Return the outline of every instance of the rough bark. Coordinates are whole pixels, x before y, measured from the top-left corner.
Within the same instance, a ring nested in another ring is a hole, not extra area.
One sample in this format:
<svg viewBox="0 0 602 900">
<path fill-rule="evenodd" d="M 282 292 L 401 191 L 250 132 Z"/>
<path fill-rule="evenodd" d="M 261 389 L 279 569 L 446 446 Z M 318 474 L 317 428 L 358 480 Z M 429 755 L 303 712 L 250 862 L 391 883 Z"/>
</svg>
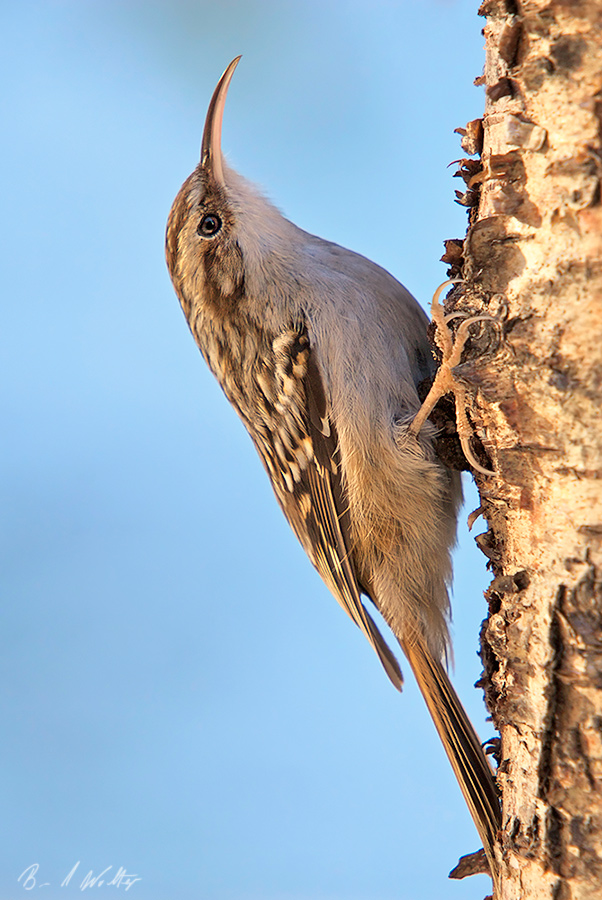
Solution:
<svg viewBox="0 0 602 900">
<path fill-rule="evenodd" d="M 453 293 L 447 311 L 490 312 L 501 324 L 499 345 L 485 353 L 478 337 L 460 373 L 473 394 L 470 416 L 496 477 L 477 476 L 488 530 L 479 540 L 494 575 L 488 594 L 490 613 L 482 634 L 485 689 L 489 707 L 501 735 L 501 761 L 498 778 L 503 800 L 503 829 L 501 836 L 502 900 L 602 898 L 602 425 L 602 209 L 600 198 L 602 107 L 602 0 L 488 0 L 479 11 L 486 19 L 485 113 L 482 123 L 470 123 L 462 142 L 466 150 L 481 157 L 464 161 L 460 169 L 468 187 L 460 199 L 471 207 L 469 232 L 463 244 L 449 241 L 445 258 L 467 283 Z"/>
</svg>

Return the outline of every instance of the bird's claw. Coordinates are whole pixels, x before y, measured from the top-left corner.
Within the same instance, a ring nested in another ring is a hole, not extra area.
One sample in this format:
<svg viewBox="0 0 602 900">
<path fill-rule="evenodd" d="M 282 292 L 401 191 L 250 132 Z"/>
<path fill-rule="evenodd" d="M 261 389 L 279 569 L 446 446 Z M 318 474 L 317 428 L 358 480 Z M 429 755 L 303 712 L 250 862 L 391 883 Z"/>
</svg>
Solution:
<svg viewBox="0 0 602 900">
<path fill-rule="evenodd" d="M 453 374 L 453 369 L 459 364 L 469 333 L 470 327 L 477 322 L 486 321 L 498 324 L 492 316 L 481 315 L 464 318 L 454 337 L 448 324 L 452 319 L 462 317 L 463 313 L 453 313 L 446 316 L 442 305 L 439 300 L 442 291 L 451 284 L 461 283 L 462 279 L 451 279 L 439 286 L 435 292 L 431 304 L 432 320 L 436 327 L 435 339 L 442 353 L 442 360 L 429 392 L 416 416 L 410 426 L 410 433 L 418 435 L 428 417 L 441 397 L 448 393 L 453 393 L 455 400 L 457 433 L 464 453 L 471 466 L 479 473 L 490 476 L 496 473 L 483 467 L 476 459 L 470 446 L 472 431 L 466 411 L 466 389 Z"/>
</svg>

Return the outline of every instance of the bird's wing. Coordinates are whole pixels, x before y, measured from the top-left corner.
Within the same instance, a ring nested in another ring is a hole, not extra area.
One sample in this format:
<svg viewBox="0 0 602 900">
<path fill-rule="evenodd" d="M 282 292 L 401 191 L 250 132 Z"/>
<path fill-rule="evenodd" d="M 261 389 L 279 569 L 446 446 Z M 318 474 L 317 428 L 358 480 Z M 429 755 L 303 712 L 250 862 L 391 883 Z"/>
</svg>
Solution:
<svg viewBox="0 0 602 900">
<path fill-rule="evenodd" d="M 350 537 L 347 506 L 339 459 L 338 441 L 334 425 L 330 417 L 322 378 L 305 327 L 288 329 L 273 339 L 270 359 L 264 358 L 256 375 L 257 394 L 253 420 L 248 427 L 269 475 L 278 500 L 291 526 L 318 572 L 343 608 L 371 643 L 394 686 L 401 690 L 402 676 L 397 661 L 362 603 L 358 583 L 350 557 Z"/>
</svg>

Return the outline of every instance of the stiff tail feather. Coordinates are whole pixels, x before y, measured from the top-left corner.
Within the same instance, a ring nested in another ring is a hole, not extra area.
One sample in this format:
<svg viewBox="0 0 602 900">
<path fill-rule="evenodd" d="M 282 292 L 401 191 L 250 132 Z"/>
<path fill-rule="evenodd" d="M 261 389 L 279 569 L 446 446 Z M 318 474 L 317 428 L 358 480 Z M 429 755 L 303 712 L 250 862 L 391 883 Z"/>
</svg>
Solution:
<svg viewBox="0 0 602 900">
<path fill-rule="evenodd" d="M 445 749 L 482 842 L 489 862 L 495 893 L 499 897 L 498 882 L 498 868 L 494 850 L 497 840 L 497 833 L 501 825 L 501 814 L 498 791 L 491 768 L 486 758 L 477 735 L 441 663 L 434 659 L 427 649 L 419 643 L 402 643 L 402 648 L 411 667 Z"/>
</svg>

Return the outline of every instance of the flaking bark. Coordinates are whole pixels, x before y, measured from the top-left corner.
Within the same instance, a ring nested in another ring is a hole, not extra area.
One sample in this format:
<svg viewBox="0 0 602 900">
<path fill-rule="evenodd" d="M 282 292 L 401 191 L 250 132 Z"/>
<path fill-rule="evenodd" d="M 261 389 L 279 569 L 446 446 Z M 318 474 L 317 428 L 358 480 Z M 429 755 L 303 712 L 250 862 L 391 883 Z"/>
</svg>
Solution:
<svg viewBox="0 0 602 900">
<path fill-rule="evenodd" d="M 462 140 L 466 153 L 481 157 L 462 161 L 460 173 L 468 185 L 458 199 L 472 208 L 465 243 L 447 242 L 445 258 L 467 283 L 450 298 L 446 311 L 489 312 L 502 324 L 502 337 L 496 351 L 475 339 L 473 357 L 458 369 L 475 396 L 470 415 L 496 477 L 478 477 L 487 529 L 479 541 L 494 576 L 488 592 L 489 617 L 483 628 L 484 687 L 494 723 L 501 733 L 501 761 L 498 778 L 504 803 L 500 854 L 503 900 L 587 900 L 602 898 L 602 432 L 600 415 L 602 372 L 602 209 L 600 198 L 602 107 L 602 0 L 511 1 L 489 0 L 479 10 L 486 19 L 485 114 L 482 122 L 470 123 Z"/>
</svg>

